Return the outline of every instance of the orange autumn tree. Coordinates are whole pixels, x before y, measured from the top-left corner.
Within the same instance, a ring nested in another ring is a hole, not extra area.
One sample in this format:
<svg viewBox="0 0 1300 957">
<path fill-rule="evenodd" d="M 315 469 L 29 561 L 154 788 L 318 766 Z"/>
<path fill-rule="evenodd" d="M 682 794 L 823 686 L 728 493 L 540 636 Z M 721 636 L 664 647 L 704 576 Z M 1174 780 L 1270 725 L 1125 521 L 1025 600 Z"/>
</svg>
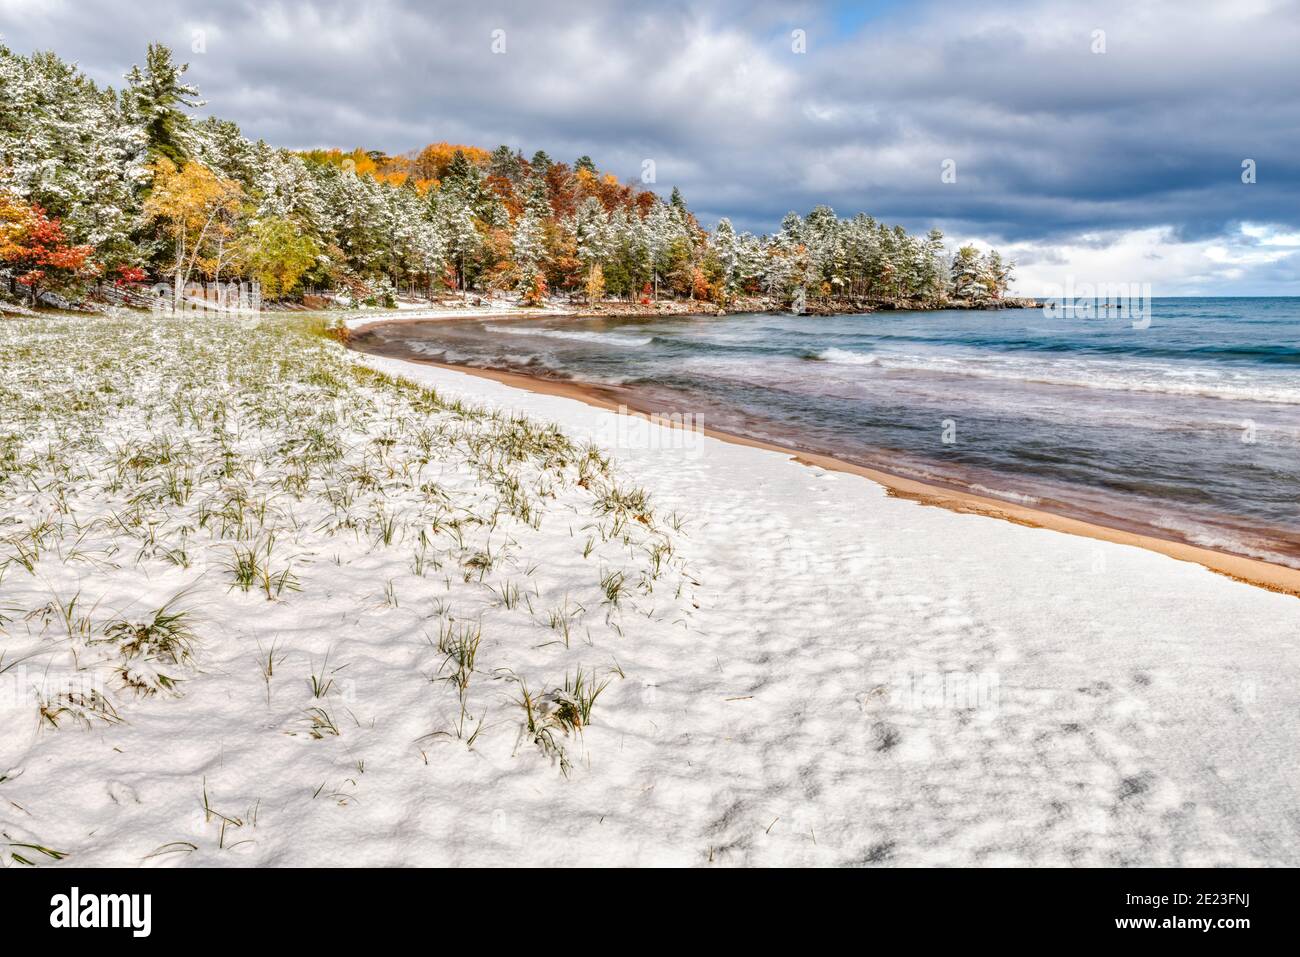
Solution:
<svg viewBox="0 0 1300 957">
<path fill-rule="evenodd" d="M 487 150 L 472 146 L 440 142 L 427 145 L 410 160 L 411 173 L 419 180 L 441 181 L 452 163 L 458 151 L 464 154 L 465 158 L 479 167 L 486 167 L 491 157 Z"/>
<path fill-rule="evenodd" d="M 144 204 L 145 213 L 151 219 L 161 222 L 174 243 L 173 252 L 174 304 L 180 307 L 184 289 L 196 269 L 207 274 L 220 273 L 227 250 L 232 244 L 243 205 L 243 190 L 238 182 L 221 178 L 201 163 L 190 161 L 179 168 L 167 158 L 155 162 L 152 192 Z"/>
<path fill-rule="evenodd" d="M 379 151 L 368 151 L 358 148 L 348 151 L 332 148 L 320 148 L 298 151 L 297 155 L 312 164 L 331 166 L 350 172 L 359 177 L 367 177 L 391 186 L 400 186 L 411 180 L 412 184 L 421 195 L 426 194 L 431 186 L 435 185 L 435 180 L 421 177 L 414 169 L 414 160 L 405 156 L 390 156 Z"/>
<path fill-rule="evenodd" d="M 27 204 L 11 191 L 0 188 L 0 260 L 11 273 L 11 290 L 18 285 L 25 286 L 34 304 L 42 289 L 49 287 L 61 288 L 76 279 L 95 275 L 99 266 L 91 260 L 92 246 L 69 244 L 59 219 L 49 217 L 41 206 Z"/>
</svg>

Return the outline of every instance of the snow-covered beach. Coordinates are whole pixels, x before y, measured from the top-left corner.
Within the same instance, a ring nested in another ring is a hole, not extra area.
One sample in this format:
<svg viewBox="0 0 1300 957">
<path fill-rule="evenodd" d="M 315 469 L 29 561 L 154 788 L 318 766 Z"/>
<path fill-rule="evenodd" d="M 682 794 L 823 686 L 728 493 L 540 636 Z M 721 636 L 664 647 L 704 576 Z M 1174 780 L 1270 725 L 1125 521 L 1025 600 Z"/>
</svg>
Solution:
<svg viewBox="0 0 1300 957">
<path fill-rule="evenodd" d="M 616 457 L 657 499 L 693 519 L 681 552 L 701 582 L 692 633 L 674 634 L 673 649 L 631 649 L 620 661 L 654 691 L 625 733 L 639 741 L 639 768 L 622 771 L 644 795 L 624 792 L 623 835 L 604 845 L 595 833 L 589 859 L 645 863 L 1127 865 L 1295 864 L 1298 848 L 1293 820 L 1300 784 L 1293 715 L 1298 702 L 1300 603 L 1151 551 L 915 504 L 866 479 L 796 462 L 788 455 L 697 435 L 684 440 L 669 428 L 556 397 L 526 393 L 465 373 L 380 359 L 377 367 L 477 401 L 540 416 L 584 437 L 624 437 Z"/>
<path fill-rule="evenodd" d="M 0 861 L 82 865 L 505 864 L 1022 864 L 1027 865 L 1296 864 L 1300 602 L 1148 550 L 921 505 L 893 496 L 867 478 L 446 368 L 350 354 L 337 344 L 258 324 L 49 319 L 3 323 L 7 350 L 0 615 Z M 62 351 L 67 368 L 32 372 Z"/>
</svg>

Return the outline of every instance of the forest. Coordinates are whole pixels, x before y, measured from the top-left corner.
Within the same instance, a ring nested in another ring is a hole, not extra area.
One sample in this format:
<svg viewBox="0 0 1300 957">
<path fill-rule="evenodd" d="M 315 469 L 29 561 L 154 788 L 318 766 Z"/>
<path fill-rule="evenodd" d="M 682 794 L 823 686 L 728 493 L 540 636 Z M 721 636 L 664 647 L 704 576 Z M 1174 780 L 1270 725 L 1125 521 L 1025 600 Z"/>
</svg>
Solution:
<svg viewBox="0 0 1300 957">
<path fill-rule="evenodd" d="M 950 252 L 938 228 L 921 237 L 862 213 L 843 219 L 827 206 L 788 215 L 769 236 L 736 230 L 726 217 L 705 229 L 675 187 L 667 200 L 635 180 L 624 182 L 583 155 L 569 164 L 537 152 L 437 142 L 396 157 L 378 151 L 327 149 L 296 151 L 251 141 L 229 120 L 191 115 L 205 104 L 170 49 L 151 43 L 143 65 L 130 69 L 120 89 L 100 86 L 51 51 L 22 56 L 0 45 L 0 293 L 18 302 L 72 304 L 88 296 L 165 281 L 180 295 L 190 282 L 257 281 L 264 300 L 301 300 L 305 291 L 329 291 L 345 305 L 392 305 L 398 290 L 433 297 L 460 292 L 514 293 L 524 305 L 559 296 L 591 303 L 611 298 L 646 303 L 672 297 L 727 307 L 741 297 L 763 297 L 783 306 L 816 303 L 995 304 L 1006 295 L 1014 264 L 969 245 Z"/>
</svg>

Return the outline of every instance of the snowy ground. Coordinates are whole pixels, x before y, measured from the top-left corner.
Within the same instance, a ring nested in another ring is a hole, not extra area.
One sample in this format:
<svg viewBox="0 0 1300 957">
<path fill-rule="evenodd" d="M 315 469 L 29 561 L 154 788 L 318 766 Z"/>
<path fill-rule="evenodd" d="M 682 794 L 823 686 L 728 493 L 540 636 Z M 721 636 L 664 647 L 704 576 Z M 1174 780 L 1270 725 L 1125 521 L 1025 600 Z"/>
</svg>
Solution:
<svg viewBox="0 0 1300 957">
<path fill-rule="evenodd" d="M 1156 554 L 894 500 L 867 480 L 447 370 L 366 357 L 371 367 L 437 387 L 437 398 L 363 371 L 336 346 L 249 325 L 187 327 L 141 320 L 46 327 L 23 320 L 0 323 L 0 348 L 15 356 L 0 378 L 0 730 L 0 860 L 88 864 L 1298 864 L 1300 603 Z M 272 532 L 270 559 L 242 592 L 236 559 L 251 546 L 254 566 Z M 584 721 L 586 695 L 570 693 L 578 671 L 604 688 Z M 55 692 L 89 678 L 102 699 L 61 699 Z M 184 641 L 167 641 L 166 602 L 183 612 Z M 512 420 L 512 410 L 562 427 L 563 436 Z M 591 439 L 611 455 L 610 468 L 584 446 Z M 455 404 L 500 410 L 494 419 Z"/>
<path fill-rule="evenodd" d="M 396 310 L 359 310 L 341 313 L 338 317 L 342 324 L 353 329 L 373 323 L 393 320 L 454 319 L 493 318 L 497 317 L 526 318 L 534 316 L 554 316 L 573 311 L 570 306 L 553 303 L 544 308 L 525 308 L 506 301 L 495 301 L 485 300 L 476 306 L 467 302 L 450 306 L 412 302 L 399 302 Z"/>
</svg>

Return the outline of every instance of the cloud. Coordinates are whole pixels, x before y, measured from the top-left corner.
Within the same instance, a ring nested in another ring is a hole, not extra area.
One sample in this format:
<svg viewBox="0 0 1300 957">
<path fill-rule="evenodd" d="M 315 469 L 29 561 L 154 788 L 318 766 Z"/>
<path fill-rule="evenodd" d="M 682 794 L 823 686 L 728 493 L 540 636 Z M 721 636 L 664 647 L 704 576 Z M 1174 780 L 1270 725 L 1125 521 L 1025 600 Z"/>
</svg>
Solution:
<svg viewBox="0 0 1300 957">
<path fill-rule="evenodd" d="M 892 5 L 629 3 L 428 5 L 417 0 L 166 3 L 0 1 L 0 31 L 15 50 L 53 48 L 114 85 L 151 38 L 168 42 L 187 60 L 214 113 L 237 120 L 249 135 L 287 146 L 356 145 L 399 153 L 437 139 L 545 150 L 558 159 L 590 154 L 602 167 L 630 179 L 654 158 L 661 190 L 677 184 L 707 222 L 726 214 L 741 228 L 770 230 L 785 212 L 826 202 L 845 215 L 861 210 L 917 230 L 937 224 L 953 237 L 974 237 L 1012 249 L 1025 261 L 1022 278 L 1060 257 L 1077 257 L 1075 265 L 1157 273 L 1173 287 L 1226 291 L 1277 287 L 1296 275 L 1291 254 L 1270 262 L 1244 256 L 1257 241 L 1241 224 L 1279 235 L 1300 231 L 1300 72 L 1292 62 L 1300 41 L 1300 11 L 1292 0 L 1070 3 L 1054 0 L 1017 0 L 992 7 L 952 2 Z M 1257 183 L 1239 181 L 1244 158 L 1258 163 Z M 807 53 L 793 52 L 791 31 L 806 31 Z M 956 164 L 956 182 L 943 183 L 940 168 L 948 158 Z M 505 30 L 506 53 L 492 53 L 493 30 Z M 1216 263 L 1209 251 L 1218 247 L 1234 262 Z M 1105 53 L 1095 53 L 1097 31 L 1104 31 Z"/>
<path fill-rule="evenodd" d="M 1300 234 L 1279 232 L 1275 227 L 1244 222 L 1236 229 L 1219 236 L 1191 241 L 1180 241 L 1170 227 L 1156 227 L 1099 234 L 1084 234 L 1062 243 L 1023 242 L 1004 245 L 1002 251 L 1017 260 L 1017 288 L 1025 295 L 1043 296 L 1061 288 L 1084 284 L 1151 283 L 1153 296 L 1195 296 L 1220 295 L 1228 287 L 1243 295 L 1294 295 L 1300 280 Z"/>
</svg>

